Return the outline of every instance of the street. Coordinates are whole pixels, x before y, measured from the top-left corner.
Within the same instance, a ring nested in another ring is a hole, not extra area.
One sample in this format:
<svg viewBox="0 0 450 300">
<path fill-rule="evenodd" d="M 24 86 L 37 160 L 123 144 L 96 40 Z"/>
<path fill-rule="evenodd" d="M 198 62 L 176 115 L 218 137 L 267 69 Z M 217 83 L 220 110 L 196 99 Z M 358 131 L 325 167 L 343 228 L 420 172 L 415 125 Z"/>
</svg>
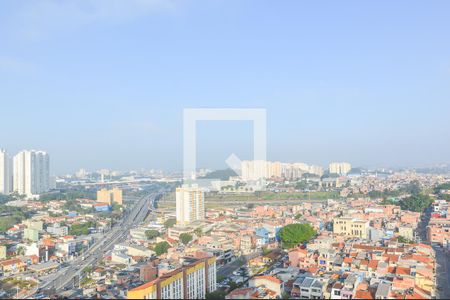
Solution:
<svg viewBox="0 0 450 300">
<path fill-rule="evenodd" d="M 449 263 L 450 257 L 444 251 L 440 246 L 432 246 L 435 251 L 436 257 L 436 298 L 441 299 L 450 299 L 450 282 Z M 424 213 L 418 226 L 417 231 L 418 242 L 422 242 L 428 244 L 427 239 L 427 227 L 430 220 L 431 214 L 431 207 L 429 207 Z"/>
<path fill-rule="evenodd" d="M 258 252 L 243 256 L 242 256 L 238 258 L 234 261 L 230 263 L 224 265 L 218 268 L 217 273 L 217 278 L 226 278 L 232 275 L 233 272 L 237 270 L 242 266 L 246 264 L 247 261 L 261 255 L 261 252 Z"/>
<path fill-rule="evenodd" d="M 104 252 L 111 250 L 115 245 L 125 240 L 128 234 L 129 229 L 143 221 L 147 215 L 148 211 L 150 207 L 154 208 L 154 201 L 160 193 L 154 193 L 139 200 L 130 212 L 125 214 L 123 219 L 106 234 L 103 238 L 99 240 L 88 250 L 81 256 L 71 262 L 70 261 L 70 266 L 60 269 L 59 271 L 44 279 L 44 284 L 39 288 L 44 289 L 48 289 L 55 288 L 56 292 L 62 291 L 69 284 L 78 276 L 82 273 L 84 268 L 88 266 L 95 266 L 103 256 Z"/>
<path fill-rule="evenodd" d="M 449 262 L 449 258 L 448 254 L 445 254 L 441 247 L 434 247 L 436 254 L 436 285 L 437 283 L 436 297 L 439 299 L 450 299 L 450 283 Z"/>
</svg>

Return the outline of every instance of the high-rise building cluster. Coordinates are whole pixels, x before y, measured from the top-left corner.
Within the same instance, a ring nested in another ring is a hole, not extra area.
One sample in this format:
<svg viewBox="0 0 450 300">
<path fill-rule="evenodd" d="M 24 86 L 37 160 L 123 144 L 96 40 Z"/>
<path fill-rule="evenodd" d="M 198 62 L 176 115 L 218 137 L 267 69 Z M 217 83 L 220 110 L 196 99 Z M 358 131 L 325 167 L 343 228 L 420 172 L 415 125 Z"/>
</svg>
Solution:
<svg viewBox="0 0 450 300">
<path fill-rule="evenodd" d="M 176 189 L 176 214 L 177 224 L 182 225 L 186 225 L 195 221 L 200 221 L 205 219 L 205 215 L 204 193 L 198 186 L 194 185 L 190 186 L 185 185 L 182 187 Z"/>
<path fill-rule="evenodd" d="M 258 180 L 264 178 L 277 178 L 296 179 L 300 178 L 303 174 L 308 173 L 320 176 L 324 175 L 323 174 L 323 168 L 319 166 L 312 165 L 308 165 L 304 163 L 289 163 L 275 162 L 259 160 L 252 161 L 241 161 L 241 176 L 243 180 Z"/>
<path fill-rule="evenodd" d="M 11 190 L 12 180 L 10 168 L 10 164 L 11 164 L 10 160 L 5 150 L 1 149 L 0 150 L 0 194 L 9 194 Z"/>
<path fill-rule="evenodd" d="M 346 175 L 351 171 L 352 167 L 350 163 L 344 162 L 334 162 L 329 165 L 329 173 L 332 174 Z"/>
<path fill-rule="evenodd" d="M 97 192 L 97 202 L 106 203 L 109 205 L 112 205 L 112 203 L 116 203 L 120 205 L 124 204 L 123 203 L 123 191 L 118 188 L 114 188 L 110 190 L 106 189 L 102 189 L 98 191 Z"/>
<path fill-rule="evenodd" d="M 8 194 L 12 192 L 16 192 L 21 195 L 25 195 L 29 197 L 35 196 L 50 190 L 51 186 L 50 179 L 50 161 L 48 153 L 43 151 L 29 150 L 25 150 L 18 153 L 11 159 L 5 150 L 0 150 L 0 194 Z"/>
</svg>

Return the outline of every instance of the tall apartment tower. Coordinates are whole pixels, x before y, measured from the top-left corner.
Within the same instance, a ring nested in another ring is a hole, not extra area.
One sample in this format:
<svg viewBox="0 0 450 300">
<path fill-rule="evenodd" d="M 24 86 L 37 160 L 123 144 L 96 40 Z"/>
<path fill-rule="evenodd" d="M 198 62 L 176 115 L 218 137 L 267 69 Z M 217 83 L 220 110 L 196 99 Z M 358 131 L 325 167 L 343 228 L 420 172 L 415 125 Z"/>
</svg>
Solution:
<svg viewBox="0 0 450 300">
<path fill-rule="evenodd" d="M 11 167 L 10 169 L 11 162 L 9 157 L 6 151 L 2 149 L 0 149 L 0 194 L 9 194 L 11 191 L 12 180 L 11 179 Z"/>
<path fill-rule="evenodd" d="M 241 161 L 241 170 L 242 174 L 241 176 L 243 180 L 257 180 L 265 178 L 269 178 L 273 175 L 275 176 L 281 173 L 281 168 L 279 163 L 274 165 L 273 168 L 271 163 L 266 161 L 260 160 L 255 160 L 251 161 Z M 276 172 L 273 174 L 268 174 L 270 172 Z"/>
<path fill-rule="evenodd" d="M 182 187 L 176 189 L 176 214 L 177 224 L 186 225 L 192 222 L 205 219 L 204 192 L 195 185 L 193 185 L 190 187 L 185 185 Z"/>
<path fill-rule="evenodd" d="M 332 174 L 346 175 L 351 171 L 352 167 L 350 163 L 340 162 L 342 163 L 331 163 L 329 166 L 329 173 Z"/>
<path fill-rule="evenodd" d="M 322 167 L 312 165 L 308 165 L 304 163 L 286 163 L 267 161 L 241 161 L 241 176 L 242 180 L 258 180 L 262 178 L 266 178 L 266 179 L 274 177 L 277 178 L 296 179 L 301 177 L 305 173 L 310 173 L 315 174 L 319 176 L 323 176 L 323 171 Z"/>
<path fill-rule="evenodd" d="M 123 203 L 123 193 L 121 189 L 117 188 L 113 188 L 112 190 L 102 189 L 98 191 L 97 192 L 97 202 L 108 203 L 110 206 L 113 202 L 122 205 Z"/>
<path fill-rule="evenodd" d="M 31 196 L 40 194 L 50 190 L 50 171 L 49 173 L 50 166 L 49 155 L 45 152 L 32 150 L 28 151 L 26 150 L 20 152 L 14 156 L 13 163 L 13 183 L 14 191 L 22 195 Z"/>
</svg>

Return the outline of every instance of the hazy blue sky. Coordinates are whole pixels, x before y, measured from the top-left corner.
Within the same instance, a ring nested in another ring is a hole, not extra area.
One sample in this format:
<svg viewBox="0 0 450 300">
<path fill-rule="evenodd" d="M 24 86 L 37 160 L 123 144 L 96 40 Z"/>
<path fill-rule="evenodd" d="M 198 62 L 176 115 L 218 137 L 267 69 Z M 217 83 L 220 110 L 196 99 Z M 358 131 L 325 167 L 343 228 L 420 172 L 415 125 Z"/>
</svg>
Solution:
<svg viewBox="0 0 450 300">
<path fill-rule="evenodd" d="M 71 172 L 82 167 L 92 170 L 101 168 L 122 169 L 159 168 L 182 169 L 182 108 L 214 107 L 266 108 L 268 116 L 268 157 L 273 160 L 306 162 L 324 165 L 331 161 L 349 161 L 358 166 L 396 166 L 450 163 L 450 1 L 213 1 L 155 1 L 133 0 L 25 1 L 5 0 L 0 2 L 0 146 L 13 153 L 24 148 L 44 149 L 51 153 L 53 173 Z M 198 127 L 199 167 L 224 167 L 224 161 L 232 151 L 243 158 L 250 158 L 252 126 L 250 122 L 201 122 Z"/>
</svg>

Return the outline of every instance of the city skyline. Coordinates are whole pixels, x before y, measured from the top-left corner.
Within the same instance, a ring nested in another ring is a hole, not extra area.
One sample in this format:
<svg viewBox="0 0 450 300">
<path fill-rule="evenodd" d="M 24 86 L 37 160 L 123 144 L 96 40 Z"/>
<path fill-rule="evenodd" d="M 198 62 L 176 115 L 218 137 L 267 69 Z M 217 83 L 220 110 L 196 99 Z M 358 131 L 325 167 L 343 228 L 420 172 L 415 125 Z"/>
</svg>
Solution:
<svg viewBox="0 0 450 300">
<path fill-rule="evenodd" d="M 281 6 L 254 2 L 130 1 L 125 5 L 120 2 L 96 1 L 57 3 L 50 0 L 24 5 L 13 0 L 0 3 L 0 35 L 3 45 L 0 55 L 0 96 L 8 112 L 0 121 L 1 126 L 10 130 L 2 136 L 1 147 L 12 153 L 31 148 L 44 149 L 52 154 L 52 168 L 55 174 L 71 173 L 80 168 L 129 170 L 134 169 L 182 170 L 182 111 L 186 108 L 265 108 L 267 112 L 268 160 L 301 161 L 316 165 L 326 165 L 331 161 L 349 161 L 356 166 L 400 167 L 433 165 L 450 162 L 448 135 L 449 119 L 450 42 L 444 38 L 450 23 L 448 2 L 438 1 L 432 6 L 416 1 L 371 4 L 358 2 L 332 3 L 324 10 L 319 4 L 292 2 Z M 225 159 L 233 152 L 243 159 L 251 159 L 251 126 L 246 122 L 199 125 L 199 167 L 223 168 Z M 22 122 L 13 122 L 20 114 Z M 406 6 L 409 14 L 402 13 Z"/>
<path fill-rule="evenodd" d="M 354 165 L 349 162 L 341 162 L 329 161 L 322 164 L 313 165 L 303 161 L 276 161 L 266 160 L 267 164 L 276 163 L 287 166 L 302 169 L 304 173 L 310 173 L 322 176 L 325 169 L 327 173 L 346 175 L 350 169 L 371 171 L 379 170 L 396 171 L 420 169 L 443 168 L 448 168 L 450 164 L 446 163 L 440 163 L 424 165 L 395 166 L 373 165 Z M 119 169 L 108 167 L 99 168 L 79 167 L 74 170 L 58 172 L 54 172 L 52 165 L 50 176 L 54 177 L 74 175 L 81 178 L 91 174 L 101 174 L 105 175 L 104 172 L 113 173 L 144 172 L 167 172 L 182 173 L 182 169 L 163 169 L 148 167 L 149 168 L 123 169 Z M 0 153 L 1 179 L 6 181 L 7 177 L 10 176 L 12 181 L 14 165 L 13 161 L 15 156 L 23 152 L 38 152 L 49 153 L 44 150 L 27 150 L 23 149 L 13 154 L 6 149 L 0 148 Z M 198 172 L 204 175 L 208 172 L 231 170 L 229 165 L 219 168 L 200 166 L 196 168 Z M 344 172 L 336 171 L 331 171 L 334 164 L 347 164 L 351 167 Z M 9 187 L 6 182 L 2 186 L 5 190 L 12 189 L 13 183 L 9 182 Z M 243 160 L 243 164 L 250 163 L 254 160 Z M 241 164 L 241 167 L 248 167 Z"/>
</svg>

